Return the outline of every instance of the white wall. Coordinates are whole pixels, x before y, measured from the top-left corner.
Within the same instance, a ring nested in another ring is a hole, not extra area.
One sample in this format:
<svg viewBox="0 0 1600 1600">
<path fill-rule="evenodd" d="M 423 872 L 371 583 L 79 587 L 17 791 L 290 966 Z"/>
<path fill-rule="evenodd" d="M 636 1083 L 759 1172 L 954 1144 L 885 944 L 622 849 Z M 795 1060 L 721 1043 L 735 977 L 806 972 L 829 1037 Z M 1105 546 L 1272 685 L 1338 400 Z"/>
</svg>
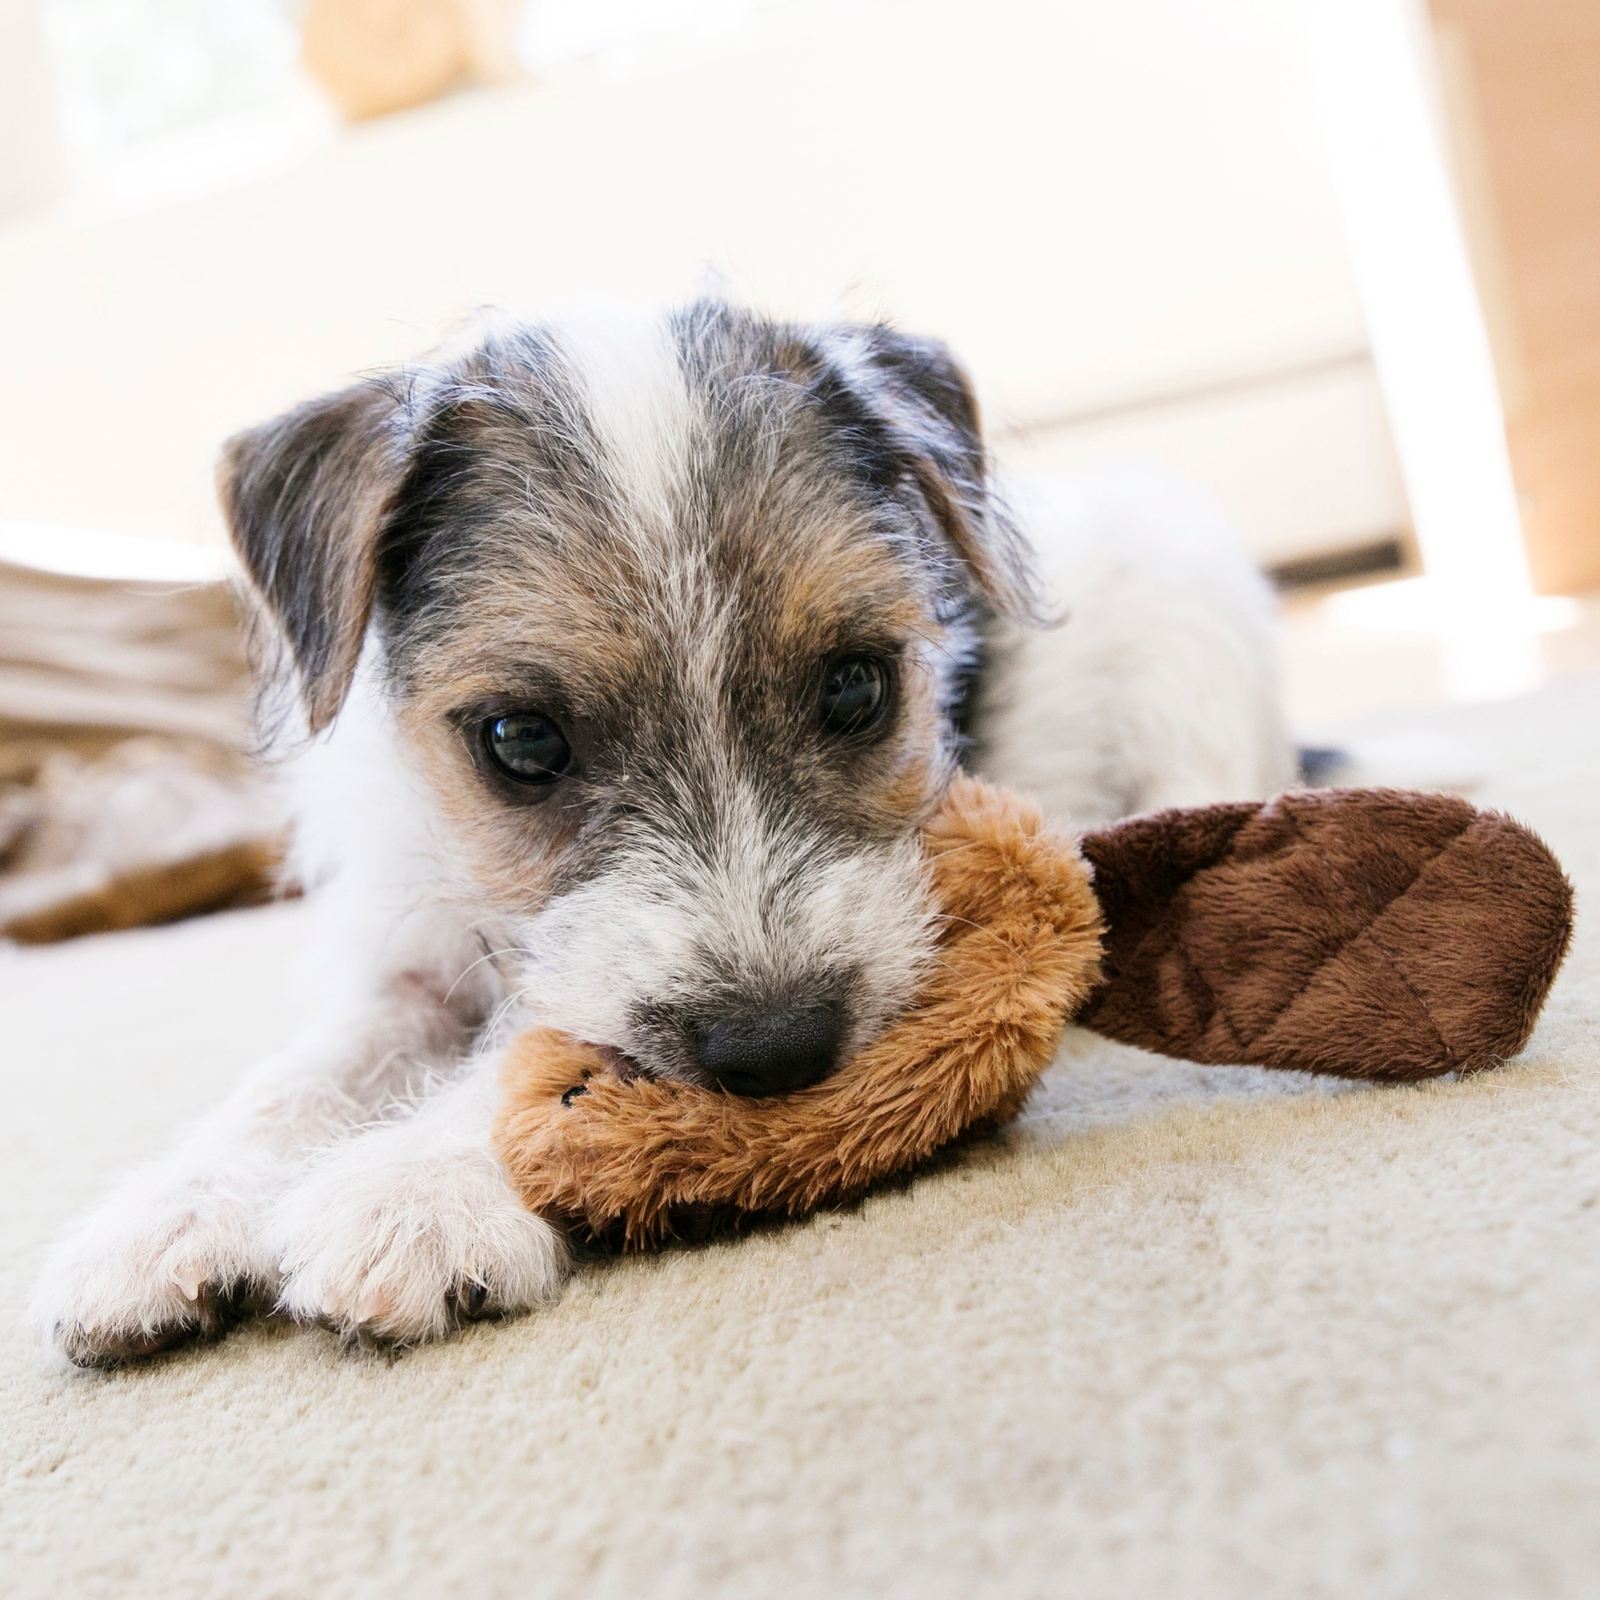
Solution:
<svg viewBox="0 0 1600 1600">
<path fill-rule="evenodd" d="M 971 5 L 880 3 L 787 11 L 704 56 L 625 79 L 593 78 L 459 99 L 357 131 L 280 174 L 169 208 L 78 227 L 44 226 L 0 242 L 0 515 L 196 538 L 211 534 L 210 461 L 221 436 L 354 371 L 413 353 L 466 306 L 497 300 L 533 305 L 582 294 L 673 296 L 693 287 L 709 261 L 745 292 L 787 313 L 880 313 L 949 338 L 974 368 L 991 420 L 1000 427 L 1166 404 L 1211 390 L 1364 360 L 1366 343 L 1322 158 L 1293 7 L 1276 0 L 1135 0 Z M 1369 469 L 1370 405 L 1353 421 L 1292 423 L 1273 470 L 1328 457 L 1336 474 Z M 1403 516 L 1389 482 L 1369 493 L 1381 521 Z M 1278 534 L 1266 526 L 1253 535 L 1265 554 Z"/>
<path fill-rule="evenodd" d="M 64 178 L 54 81 L 34 0 L 0 0 L 0 223 L 54 197 Z"/>
</svg>

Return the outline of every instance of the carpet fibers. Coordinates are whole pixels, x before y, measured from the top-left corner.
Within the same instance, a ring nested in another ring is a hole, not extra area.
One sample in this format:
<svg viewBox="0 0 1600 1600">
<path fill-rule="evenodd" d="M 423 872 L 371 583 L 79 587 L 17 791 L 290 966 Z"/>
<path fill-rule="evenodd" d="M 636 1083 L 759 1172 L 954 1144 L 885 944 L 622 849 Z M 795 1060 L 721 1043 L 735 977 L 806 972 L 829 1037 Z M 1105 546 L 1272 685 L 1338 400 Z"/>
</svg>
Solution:
<svg viewBox="0 0 1600 1600">
<path fill-rule="evenodd" d="M 423 1595 L 638 1597 L 806 1596 L 1345 1597 L 1593 1597 L 1600 1564 L 1600 932 L 1584 913 L 1600 886 L 1600 685 L 1585 679 L 1457 722 L 1496 772 L 1473 797 L 1509 809 L 1544 832 L 1579 886 L 1578 939 L 1528 1053 L 1505 1070 L 1469 1081 L 1375 1089 L 1171 1063 L 1075 1034 L 1020 1124 L 914 1183 L 799 1227 L 583 1269 L 554 1308 L 394 1360 L 342 1356 L 328 1337 L 264 1323 L 215 1346 L 109 1377 L 66 1379 L 47 1372 L 17 1323 L 43 1244 L 120 1166 L 152 1153 L 288 1027 L 282 971 L 304 908 L 284 907 L 0 957 L 7 1118 L 0 1125 L 0 1296 L 0 1589 L 10 1600 Z"/>
</svg>

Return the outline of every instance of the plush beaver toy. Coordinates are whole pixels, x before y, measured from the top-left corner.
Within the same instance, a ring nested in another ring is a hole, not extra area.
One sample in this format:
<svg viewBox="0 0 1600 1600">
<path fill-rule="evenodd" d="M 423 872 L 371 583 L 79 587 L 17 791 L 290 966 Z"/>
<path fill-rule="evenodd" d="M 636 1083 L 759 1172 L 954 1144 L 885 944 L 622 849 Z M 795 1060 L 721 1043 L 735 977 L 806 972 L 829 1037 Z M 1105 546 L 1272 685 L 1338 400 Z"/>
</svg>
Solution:
<svg viewBox="0 0 1600 1600">
<path fill-rule="evenodd" d="M 1162 812 L 1073 839 L 1047 829 L 1033 805 L 963 777 L 924 836 L 943 934 L 917 1003 L 893 1028 L 824 1081 L 785 1096 L 750 1100 L 708 1088 L 619 1076 L 596 1049 L 547 1030 L 526 1034 L 509 1056 L 497 1145 L 529 1208 L 627 1246 L 656 1242 L 687 1221 L 736 1213 L 796 1215 L 858 1195 L 877 1181 L 923 1160 L 971 1128 L 1011 1116 L 1021 1105 L 1071 1019 L 1109 1038 L 1184 1059 L 1396 1080 L 1479 1071 L 1515 1054 L 1525 1043 L 1569 942 L 1572 891 L 1547 847 L 1525 827 L 1453 797 L 1374 790 L 1294 792 L 1271 801 Z"/>
</svg>

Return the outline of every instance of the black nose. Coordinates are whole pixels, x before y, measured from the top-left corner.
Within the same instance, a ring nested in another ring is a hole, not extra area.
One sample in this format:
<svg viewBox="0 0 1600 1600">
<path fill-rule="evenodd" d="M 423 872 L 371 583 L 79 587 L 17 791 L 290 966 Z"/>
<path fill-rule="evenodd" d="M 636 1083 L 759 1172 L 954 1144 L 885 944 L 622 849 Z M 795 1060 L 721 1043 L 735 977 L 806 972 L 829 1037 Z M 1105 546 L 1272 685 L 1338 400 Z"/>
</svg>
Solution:
<svg viewBox="0 0 1600 1600">
<path fill-rule="evenodd" d="M 700 1065 L 728 1091 L 747 1096 L 765 1096 L 802 1088 L 823 1078 L 834 1066 L 844 1030 L 839 1007 L 819 1003 L 802 1007 L 729 1013 L 709 1019 L 692 1029 L 695 1052 Z"/>
</svg>

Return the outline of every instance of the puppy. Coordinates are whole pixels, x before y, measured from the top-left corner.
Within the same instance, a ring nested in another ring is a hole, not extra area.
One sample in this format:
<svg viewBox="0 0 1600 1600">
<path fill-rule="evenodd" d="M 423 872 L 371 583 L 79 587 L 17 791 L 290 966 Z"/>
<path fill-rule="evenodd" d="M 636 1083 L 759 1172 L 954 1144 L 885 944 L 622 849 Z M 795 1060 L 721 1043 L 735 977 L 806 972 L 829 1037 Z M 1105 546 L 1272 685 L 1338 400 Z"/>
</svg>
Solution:
<svg viewBox="0 0 1600 1600">
<path fill-rule="evenodd" d="M 353 385 L 230 441 L 221 467 L 222 502 L 269 637 L 262 721 L 297 820 L 294 871 L 315 892 L 304 1027 L 165 1158 L 135 1174 L 48 1256 L 34 1310 L 46 1340 L 69 1363 L 103 1368 L 221 1328 L 245 1306 L 275 1307 L 348 1336 L 414 1343 L 475 1317 L 526 1308 L 556 1292 L 567 1268 L 560 1236 L 518 1205 L 489 1146 L 500 1048 L 514 1030 L 544 1022 L 612 1049 L 628 1070 L 764 1095 L 815 1082 L 905 1006 L 930 955 L 933 926 L 916 842 L 970 735 L 979 763 L 1079 822 L 1162 804 L 1267 793 L 1293 776 L 1273 683 L 1270 610 L 1262 585 L 1212 520 L 1161 492 L 1020 490 L 1016 501 L 1071 618 L 1052 632 L 1030 545 L 990 474 L 969 384 L 942 346 L 879 327 L 787 325 L 710 300 L 661 316 L 616 313 L 540 325 L 498 321 L 421 365 Z"/>
</svg>

